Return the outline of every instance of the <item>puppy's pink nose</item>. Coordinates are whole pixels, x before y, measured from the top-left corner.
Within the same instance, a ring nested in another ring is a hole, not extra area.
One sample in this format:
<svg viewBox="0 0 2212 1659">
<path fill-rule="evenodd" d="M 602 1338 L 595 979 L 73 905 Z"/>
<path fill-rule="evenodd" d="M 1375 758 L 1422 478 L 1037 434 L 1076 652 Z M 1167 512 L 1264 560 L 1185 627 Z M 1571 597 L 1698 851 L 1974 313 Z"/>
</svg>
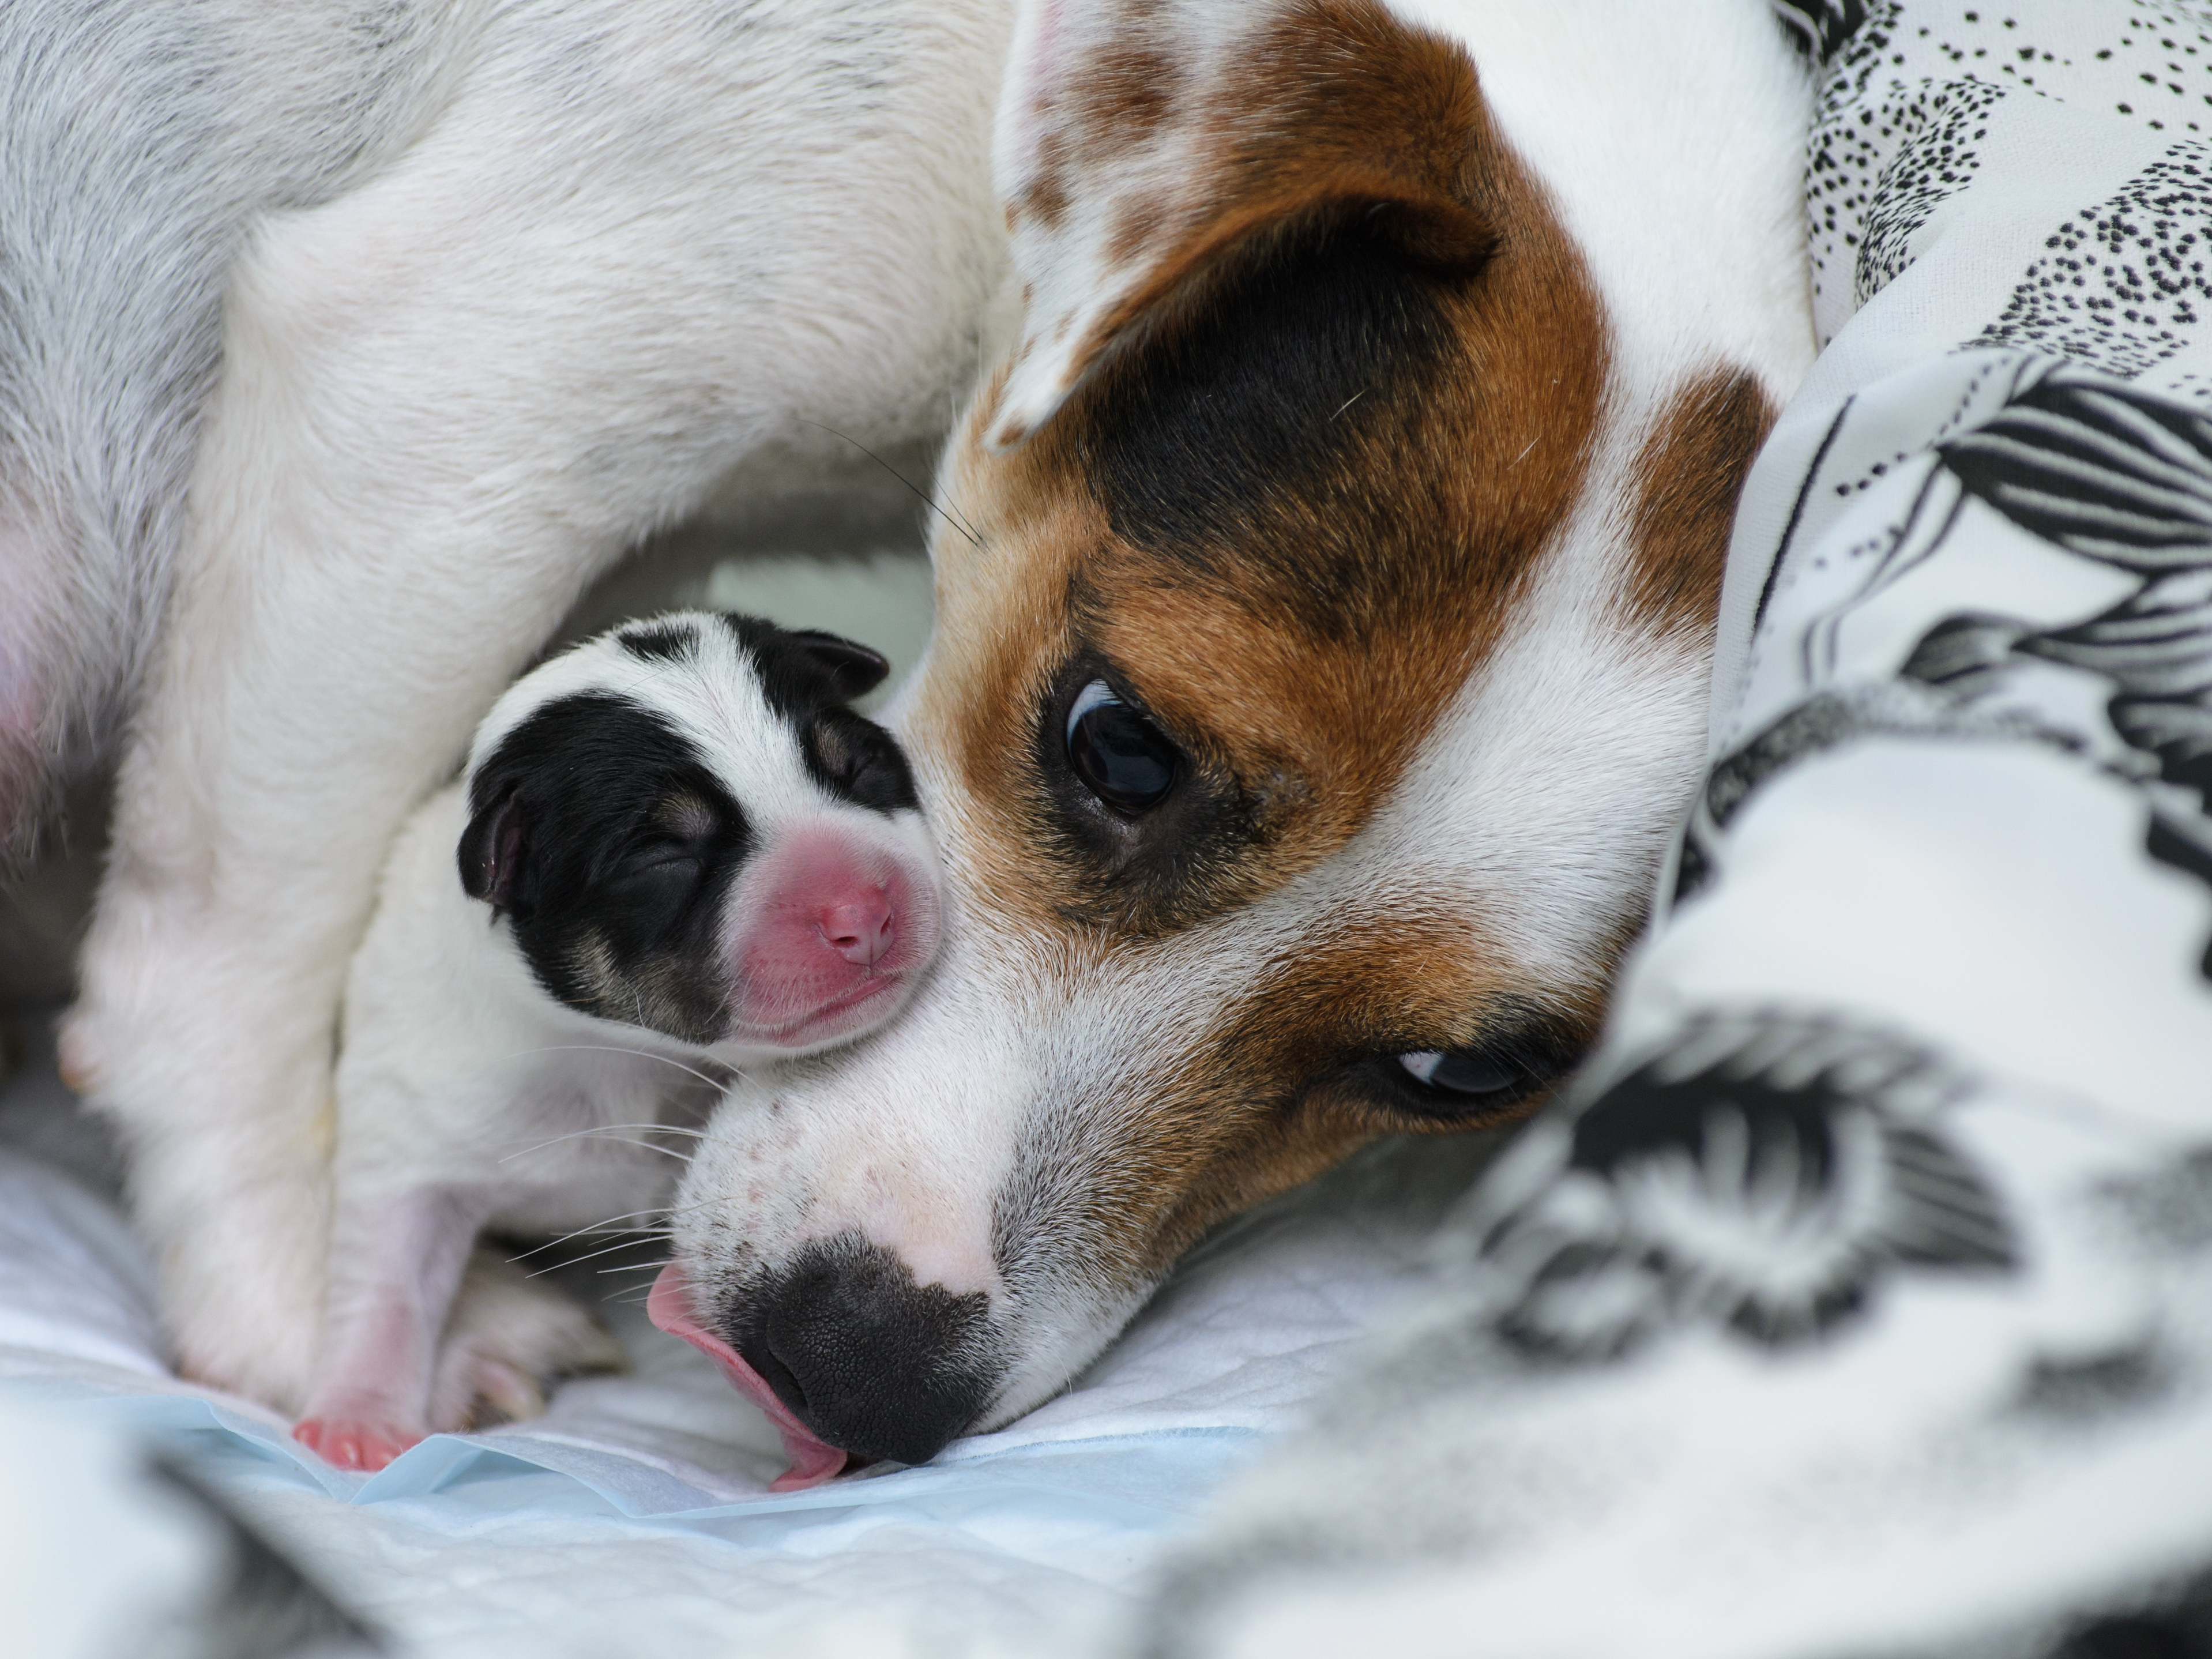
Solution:
<svg viewBox="0 0 2212 1659">
<path fill-rule="evenodd" d="M 888 896 L 881 888 L 872 888 L 843 896 L 823 907 L 817 924 L 823 938 L 831 950 L 848 963 L 870 967 L 890 951 L 896 936 L 895 911 Z"/>
</svg>

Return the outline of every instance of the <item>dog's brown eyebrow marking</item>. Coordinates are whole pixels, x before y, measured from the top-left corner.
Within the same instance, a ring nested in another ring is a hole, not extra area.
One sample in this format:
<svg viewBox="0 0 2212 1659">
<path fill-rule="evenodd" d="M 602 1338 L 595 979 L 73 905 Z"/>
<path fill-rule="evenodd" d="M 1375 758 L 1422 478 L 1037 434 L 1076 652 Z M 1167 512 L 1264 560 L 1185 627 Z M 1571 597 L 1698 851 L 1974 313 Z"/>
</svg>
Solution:
<svg viewBox="0 0 2212 1659">
<path fill-rule="evenodd" d="M 679 836 L 702 835 L 710 830 L 717 824 L 717 815 L 711 805 L 694 794 L 680 792 L 664 797 L 655 806 L 653 817 L 662 827 Z"/>
<path fill-rule="evenodd" d="M 1648 434 L 1636 465 L 1638 485 L 1632 534 L 1636 570 L 1627 595 L 1630 611 L 1657 631 L 1712 630 L 1735 507 L 1752 463 L 1779 411 L 1748 371 L 1716 368 L 1677 392 Z"/>
</svg>

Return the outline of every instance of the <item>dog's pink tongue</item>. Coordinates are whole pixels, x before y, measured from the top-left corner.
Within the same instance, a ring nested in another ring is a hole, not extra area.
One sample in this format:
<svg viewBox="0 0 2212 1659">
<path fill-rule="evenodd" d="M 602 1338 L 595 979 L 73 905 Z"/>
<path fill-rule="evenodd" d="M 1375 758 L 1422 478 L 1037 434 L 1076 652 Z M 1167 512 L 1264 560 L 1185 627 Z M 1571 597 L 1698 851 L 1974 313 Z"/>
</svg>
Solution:
<svg viewBox="0 0 2212 1659">
<path fill-rule="evenodd" d="M 691 1344 L 714 1359 L 737 1389 L 763 1410 L 780 1431 L 791 1468 L 770 1485 L 771 1492 L 793 1492 L 815 1486 L 837 1474 L 846 1463 L 847 1453 L 820 1440 L 790 1410 L 769 1386 L 733 1348 L 697 1322 L 690 1311 L 686 1278 L 678 1266 L 672 1261 L 659 1273 L 648 1297 L 647 1313 L 654 1326 Z"/>
</svg>

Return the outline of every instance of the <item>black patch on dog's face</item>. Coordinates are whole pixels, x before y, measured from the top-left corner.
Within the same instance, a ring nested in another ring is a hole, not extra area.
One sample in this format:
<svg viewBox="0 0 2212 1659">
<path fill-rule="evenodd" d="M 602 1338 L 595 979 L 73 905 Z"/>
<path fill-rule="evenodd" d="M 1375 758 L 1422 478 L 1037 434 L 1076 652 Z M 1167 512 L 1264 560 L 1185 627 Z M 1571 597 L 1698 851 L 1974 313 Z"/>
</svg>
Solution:
<svg viewBox="0 0 2212 1659">
<path fill-rule="evenodd" d="M 801 738 L 802 757 L 812 778 L 833 795 L 856 805 L 887 814 L 920 809 L 908 762 L 898 744 L 879 726 L 848 709 L 835 707 L 820 711 L 807 725 Z"/>
<path fill-rule="evenodd" d="M 754 845 L 747 817 L 688 738 L 660 714 L 611 693 L 586 692 L 560 698 L 537 709 L 503 739 L 471 781 L 471 821 L 458 848 L 464 889 L 507 913 L 525 958 L 550 995 L 580 1011 L 705 1044 L 718 1037 L 732 989 L 720 942 L 723 901 Z"/>
<path fill-rule="evenodd" d="M 1345 578 L 1311 537 L 1275 533 L 1291 501 L 1334 514 L 1384 507 L 1405 515 L 1409 504 L 1372 487 L 1360 438 L 1375 431 L 1386 404 L 1418 404 L 1460 351 L 1439 301 L 1448 280 L 1415 266 L 1400 252 L 1350 226 L 1303 233 L 1252 258 L 1182 319 L 1171 319 L 1110 378 L 1110 390 L 1091 399 L 1091 479 L 1115 532 L 1133 545 L 1186 562 L 1208 579 L 1255 578 L 1267 590 L 1336 589 Z M 1225 568 L 1257 560 L 1273 568 L 1262 572 Z M 1388 538 L 1403 527 L 1376 526 Z"/>
<path fill-rule="evenodd" d="M 681 624 L 663 624 L 623 631 L 616 637 L 628 652 L 645 661 L 677 661 L 691 653 L 696 644 L 696 631 Z"/>
<path fill-rule="evenodd" d="M 819 630 L 789 630 L 762 619 L 737 613 L 721 613 L 723 623 L 755 659 L 766 701 L 778 714 L 797 723 L 827 702 L 844 703 L 875 688 L 888 673 L 888 661 L 869 647 Z"/>
</svg>

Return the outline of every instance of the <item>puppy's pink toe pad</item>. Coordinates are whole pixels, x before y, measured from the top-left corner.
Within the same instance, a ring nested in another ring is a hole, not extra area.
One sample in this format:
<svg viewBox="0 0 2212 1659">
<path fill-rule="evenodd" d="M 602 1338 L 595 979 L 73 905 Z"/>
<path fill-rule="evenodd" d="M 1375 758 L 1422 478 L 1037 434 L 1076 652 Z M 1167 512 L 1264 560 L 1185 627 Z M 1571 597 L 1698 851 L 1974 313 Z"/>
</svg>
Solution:
<svg viewBox="0 0 2212 1659">
<path fill-rule="evenodd" d="M 386 1425 L 338 1419 L 312 1418 L 301 1420 L 294 1429 L 294 1437 L 314 1450 L 333 1467 L 369 1472 L 381 1470 L 423 1437 Z"/>
</svg>

